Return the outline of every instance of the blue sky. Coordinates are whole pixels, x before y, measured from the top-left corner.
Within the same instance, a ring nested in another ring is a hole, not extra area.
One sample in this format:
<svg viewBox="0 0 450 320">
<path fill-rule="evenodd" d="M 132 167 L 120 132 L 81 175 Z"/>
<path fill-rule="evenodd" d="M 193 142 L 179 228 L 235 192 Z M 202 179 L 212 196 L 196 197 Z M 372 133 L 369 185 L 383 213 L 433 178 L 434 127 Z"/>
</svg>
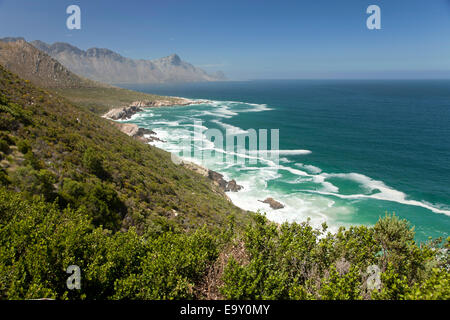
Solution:
<svg viewBox="0 0 450 320">
<path fill-rule="evenodd" d="M 31 41 L 38 39 L 51 43 L 58 41 L 69 42 L 81 48 L 100 47 L 112 49 L 127 57 L 150 59 L 177 53 L 185 60 L 203 68 L 208 71 L 222 70 L 232 79 L 293 78 L 450 78 L 450 0 L 319 0 L 297 1 L 245 0 L 210 1 L 168 0 L 125 1 L 99 0 L 70 1 L 60 0 L 0 0 L 0 37 L 11 36 L 22 36 Z M 82 11 L 82 30 L 68 30 L 66 26 L 66 8 L 73 3 L 79 5 Z M 371 3 L 381 7 L 381 30 L 368 30 L 366 26 L 366 9 Z"/>
</svg>

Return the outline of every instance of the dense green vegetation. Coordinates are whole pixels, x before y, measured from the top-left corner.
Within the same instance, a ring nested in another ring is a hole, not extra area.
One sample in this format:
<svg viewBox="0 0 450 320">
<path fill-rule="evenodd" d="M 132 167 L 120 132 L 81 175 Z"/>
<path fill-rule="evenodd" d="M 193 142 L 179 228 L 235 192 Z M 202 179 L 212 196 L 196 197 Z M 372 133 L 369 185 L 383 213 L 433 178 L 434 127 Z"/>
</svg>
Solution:
<svg viewBox="0 0 450 320">
<path fill-rule="evenodd" d="M 121 133 L 106 120 L 55 95 L 28 84 L 0 66 L 0 299 L 54 298 L 59 299 L 175 299 L 187 298 L 210 299 L 450 299 L 450 280 L 449 239 L 444 242 L 437 240 L 419 246 L 414 241 L 414 232 L 407 222 L 392 216 L 383 217 L 374 227 L 358 226 L 329 233 L 325 224 L 321 229 L 313 229 L 309 223 L 276 225 L 258 213 L 245 213 L 231 204 L 209 180 L 171 162 L 168 153 L 144 144 Z M 77 264 L 82 270 L 81 290 L 68 290 L 66 267 Z M 380 268 L 380 288 L 374 289 L 367 285 L 370 266 Z"/>
<path fill-rule="evenodd" d="M 46 201 L 57 202 L 60 208 L 70 207 L 76 210 L 80 208 L 93 219 L 95 226 L 102 225 L 113 231 L 135 226 L 139 232 L 144 232 L 146 228 L 175 229 L 196 229 L 198 225 L 207 224 L 211 230 L 226 223 L 228 216 L 236 216 L 238 224 L 244 224 L 246 218 L 242 211 L 224 199 L 222 193 L 206 178 L 173 163 L 168 153 L 140 142 L 122 133 L 106 120 L 73 105 L 64 99 L 30 85 L 4 69 L 0 69 L 0 147 L 2 148 L 0 166 L 2 172 L 0 178 L 11 190 L 24 193 L 30 200 L 33 195 L 42 195 Z"/>
</svg>

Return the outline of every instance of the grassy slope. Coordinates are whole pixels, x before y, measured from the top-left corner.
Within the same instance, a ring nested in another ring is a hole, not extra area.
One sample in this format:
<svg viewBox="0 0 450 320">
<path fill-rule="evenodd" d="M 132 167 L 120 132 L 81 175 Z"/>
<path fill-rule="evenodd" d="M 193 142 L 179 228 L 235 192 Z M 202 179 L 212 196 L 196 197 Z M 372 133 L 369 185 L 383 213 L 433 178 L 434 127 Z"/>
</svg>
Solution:
<svg viewBox="0 0 450 320">
<path fill-rule="evenodd" d="M 193 229 L 203 224 L 216 228 L 224 225 L 230 216 L 234 216 L 239 224 L 245 224 L 246 218 L 244 213 L 225 199 L 209 180 L 172 163 L 168 153 L 135 140 L 123 134 L 105 120 L 72 104 L 65 99 L 40 89 L 17 77 L 0 66 L 0 106 L 0 139 L 9 145 L 9 150 L 1 153 L 1 166 L 4 170 L 4 182 L 9 181 L 10 190 L 27 192 L 30 196 L 34 194 L 44 194 L 48 201 L 58 201 L 60 205 L 81 208 L 93 217 L 95 223 L 104 225 L 114 230 L 135 225 L 139 231 L 149 227 Z M 27 150 L 26 145 L 31 146 L 31 150 Z"/>
</svg>

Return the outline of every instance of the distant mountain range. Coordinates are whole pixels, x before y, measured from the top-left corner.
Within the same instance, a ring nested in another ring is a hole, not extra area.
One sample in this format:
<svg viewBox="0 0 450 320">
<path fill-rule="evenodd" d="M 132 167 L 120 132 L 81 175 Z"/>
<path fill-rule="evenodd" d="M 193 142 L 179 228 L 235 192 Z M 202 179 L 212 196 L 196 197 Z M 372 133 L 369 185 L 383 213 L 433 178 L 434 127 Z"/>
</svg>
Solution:
<svg viewBox="0 0 450 320">
<path fill-rule="evenodd" d="M 85 78 L 76 74 L 68 69 L 54 58 L 27 42 L 22 38 L 5 38 L 0 40 L 0 65 L 4 67 L 11 72 L 16 74 L 38 87 L 42 87 L 48 89 L 57 94 L 66 98 L 76 104 L 96 113 L 102 114 L 111 109 L 119 107 L 127 106 L 134 102 L 139 101 L 165 103 L 184 103 L 185 101 L 177 98 L 165 97 L 138 92 L 124 89 Z"/>
<path fill-rule="evenodd" d="M 225 75 L 220 71 L 213 74 L 208 74 L 203 70 L 192 65 L 182 60 L 179 56 L 175 54 L 162 58 L 154 60 L 135 60 L 124 57 L 115 52 L 108 49 L 92 48 L 85 51 L 67 43 L 62 43 L 58 42 L 51 45 L 41 41 L 38 40 L 29 42 L 38 49 L 46 53 L 58 61 L 68 69 L 76 74 L 87 78 L 93 80 L 111 84 L 147 84 L 164 83 L 218 81 L 225 80 Z M 10 42 L 16 38 L 2 39 Z"/>
</svg>

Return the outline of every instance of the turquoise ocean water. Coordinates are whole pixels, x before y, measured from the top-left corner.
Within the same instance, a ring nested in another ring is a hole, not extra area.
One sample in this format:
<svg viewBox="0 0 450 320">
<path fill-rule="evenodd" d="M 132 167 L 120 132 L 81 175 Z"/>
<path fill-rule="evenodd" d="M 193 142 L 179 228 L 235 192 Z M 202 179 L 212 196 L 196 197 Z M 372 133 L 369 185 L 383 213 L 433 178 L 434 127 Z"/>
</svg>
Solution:
<svg viewBox="0 0 450 320">
<path fill-rule="evenodd" d="M 191 159 L 223 174 L 228 179 L 235 179 L 245 189 L 229 195 L 235 204 L 245 209 L 265 211 L 268 218 L 275 221 L 303 221 L 309 217 L 314 226 L 326 221 L 332 229 L 355 224 L 372 225 L 387 212 L 406 218 L 416 227 L 416 240 L 423 241 L 429 237 L 449 236 L 450 230 L 450 81 L 323 81 L 282 80 L 276 81 L 221 82 L 160 86 L 127 86 L 132 89 L 152 93 L 198 99 L 207 99 L 211 102 L 197 105 L 149 109 L 127 121 L 154 130 L 164 142 L 155 142 L 156 146 L 178 154 L 181 146 L 195 131 L 205 133 L 207 129 L 216 129 L 232 135 L 246 135 L 249 129 L 268 129 L 270 150 L 270 129 L 279 129 L 279 162 L 271 161 L 270 155 L 233 152 L 234 161 L 230 161 L 219 138 L 212 142 L 193 142 L 194 153 L 190 154 Z M 274 210 L 259 201 L 271 196 L 285 205 L 284 209 Z M 204 152 L 213 156 L 202 162 Z"/>
</svg>

